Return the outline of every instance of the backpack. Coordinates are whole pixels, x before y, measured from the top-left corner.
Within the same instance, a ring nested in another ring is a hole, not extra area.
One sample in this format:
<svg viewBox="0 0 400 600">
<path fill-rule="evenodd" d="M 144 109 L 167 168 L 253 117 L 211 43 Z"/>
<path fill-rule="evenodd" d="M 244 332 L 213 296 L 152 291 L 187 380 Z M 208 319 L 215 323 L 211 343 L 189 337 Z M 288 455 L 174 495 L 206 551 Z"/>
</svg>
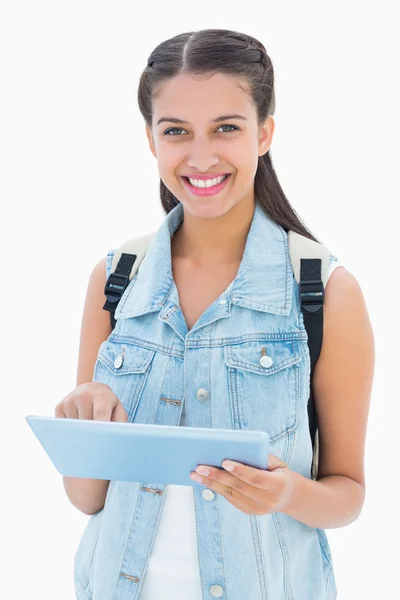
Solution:
<svg viewBox="0 0 400 600">
<path fill-rule="evenodd" d="M 307 405 L 309 424 L 309 428 L 313 451 L 311 474 L 312 479 L 317 480 L 319 452 L 319 442 L 318 421 L 315 406 L 312 387 L 312 379 L 315 365 L 319 356 L 322 344 L 323 328 L 323 318 L 324 290 L 327 281 L 330 251 L 327 247 L 289 229 L 288 234 L 289 253 L 295 279 L 299 286 L 300 303 L 305 327 L 307 332 L 311 366 L 310 383 L 310 394 Z M 112 262 L 111 271 L 104 289 L 104 293 L 107 299 L 102 309 L 110 312 L 111 327 L 114 329 L 116 322 L 114 315 L 119 301 L 139 267 L 145 255 L 154 233 L 129 239 L 115 251 Z"/>
</svg>

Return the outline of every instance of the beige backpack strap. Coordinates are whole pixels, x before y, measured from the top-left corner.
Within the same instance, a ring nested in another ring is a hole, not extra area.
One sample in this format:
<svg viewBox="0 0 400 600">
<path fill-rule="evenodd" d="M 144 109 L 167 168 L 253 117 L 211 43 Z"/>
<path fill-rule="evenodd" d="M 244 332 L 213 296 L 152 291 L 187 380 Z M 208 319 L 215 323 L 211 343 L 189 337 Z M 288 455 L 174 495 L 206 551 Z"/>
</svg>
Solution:
<svg viewBox="0 0 400 600">
<path fill-rule="evenodd" d="M 111 272 L 113 274 L 123 253 L 136 255 L 137 257 L 132 267 L 129 277 L 130 282 L 138 269 L 145 255 L 149 245 L 154 235 L 154 232 L 145 235 L 132 238 L 122 244 L 119 248 L 115 250 L 111 267 Z"/>
<path fill-rule="evenodd" d="M 295 278 L 298 284 L 300 281 L 300 258 L 321 258 L 321 277 L 325 289 L 328 277 L 329 261 L 330 250 L 327 247 L 296 232 L 289 230 L 288 233 L 289 253 Z"/>
</svg>

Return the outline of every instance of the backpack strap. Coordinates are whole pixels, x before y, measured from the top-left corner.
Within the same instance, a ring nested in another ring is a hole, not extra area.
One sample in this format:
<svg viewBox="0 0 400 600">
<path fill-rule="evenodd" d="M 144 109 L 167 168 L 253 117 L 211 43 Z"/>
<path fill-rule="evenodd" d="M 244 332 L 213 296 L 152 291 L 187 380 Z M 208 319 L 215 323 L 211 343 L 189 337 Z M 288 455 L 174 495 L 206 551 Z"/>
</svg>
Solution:
<svg viewBox="0 0 400 600">
<path fill-rule="evenodd" d="M 314 368 L 319 356 L 322 345 L 323 331 L 323 307 L 325 296 L 324 292 L 328 277 L 329 261 L 330 252 L 328 248 L 319 243 L 289 229 L 288 234 L 289 250 L 294 276 L 299 285 L 300 293 L 300 302 L 304 323 L 308 336 L 308 344 L 310 355 L 311 368 L 310 379 L 310 395 L 308 401 L 309 430 L 313 449 L 313 457 L 311 471 L 312 479 L 317 479 L 319 452 L 319 441 L 318 422 L 312 386 Z"/>
<path fill-rule="evenodd" d="M 104 289 L 104 293 L 107 299 L 103 307 L 104 310 L 110 311 L 111 328 L 114 329 L 116 322 L 114 315 L 119 302 L 125 290 L 137 271 L 145 255 L 154 233 L 150 233 L 142 236 L 131 238 L 117 249 L 114 254 L 111 267 L 111 272 L 108 278 Z"/>
</svg>

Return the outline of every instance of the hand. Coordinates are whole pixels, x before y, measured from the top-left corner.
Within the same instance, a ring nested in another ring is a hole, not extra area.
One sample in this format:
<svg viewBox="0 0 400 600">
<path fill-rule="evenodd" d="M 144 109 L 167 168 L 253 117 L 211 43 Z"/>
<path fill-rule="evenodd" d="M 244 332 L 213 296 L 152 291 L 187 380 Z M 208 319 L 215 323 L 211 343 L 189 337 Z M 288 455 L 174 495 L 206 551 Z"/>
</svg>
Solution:
<svg viewBox="0 0 400 600">
<path fill-rule="evenodd" d="M 90 382 L 79 385 L 55 406 L 55 417 L 64 418 L 72 418 L 103 421 L 128 422 L 128 416 L 123 405 L 108 385 L 98 382 Z"/>
<path fill-rule="evenodd" d="M 274 512 L 283 511 L 287 505 L 291 502 L 294 486 L 293 472 L 288 465 L 276 456 L 268 455 L 268 470 L 254 468 L 237 462 L 229 461 L 223 461 L 223 467 L 230 462 L 235 465 L 233 472 L 209 466 L 202 467 L 209 470 L 209 475 L 201 477 L 201 483 L 224 496 L 230 503 L 243 512 L 250 515 L 262 515 Z M 196 470 L 196 476 L 199 467 Z"/>
</svg>

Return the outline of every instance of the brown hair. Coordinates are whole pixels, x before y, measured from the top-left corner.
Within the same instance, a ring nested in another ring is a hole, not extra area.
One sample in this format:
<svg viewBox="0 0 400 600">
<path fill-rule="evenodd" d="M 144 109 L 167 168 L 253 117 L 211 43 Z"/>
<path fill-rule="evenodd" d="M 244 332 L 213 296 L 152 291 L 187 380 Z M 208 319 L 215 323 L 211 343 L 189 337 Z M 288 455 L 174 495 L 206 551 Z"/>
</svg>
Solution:
<svg viewBox="0 0 400 600">
<path fill-rule="evenodd" d="M 148 126 L 152 127 L 152 99 L 159 91 L 159 84 L 163 81 L 183 73 L 202 74 L 210 74 L 218 72 L 245 77 L 248 82 L 251 95 L 257 110 L 258 124 L 264 123 L 269 114 L 273 114 L 275 109 L 274 72 L 271 60 L 262 44 L 255 38 L 235 31 L 220 29 L 206 29 L 198 31 L 179 34 L 159 44 L 150 54 L 147 65 L 140 78 L 138 89 L 138 102 L 140 110 Z M 271 148 L 269 151 L 259 158 L 254 184 L 255 202 L 259 204 L 266 214 L 286 230 L 290 229 L 315 241 L 320 242 L 303 224 L 286 197 L 279 182 L 271 160 Z M 167 214 L 180 202 L 160 179 L 160 195 L 162 206 Z"/>
</svg>

